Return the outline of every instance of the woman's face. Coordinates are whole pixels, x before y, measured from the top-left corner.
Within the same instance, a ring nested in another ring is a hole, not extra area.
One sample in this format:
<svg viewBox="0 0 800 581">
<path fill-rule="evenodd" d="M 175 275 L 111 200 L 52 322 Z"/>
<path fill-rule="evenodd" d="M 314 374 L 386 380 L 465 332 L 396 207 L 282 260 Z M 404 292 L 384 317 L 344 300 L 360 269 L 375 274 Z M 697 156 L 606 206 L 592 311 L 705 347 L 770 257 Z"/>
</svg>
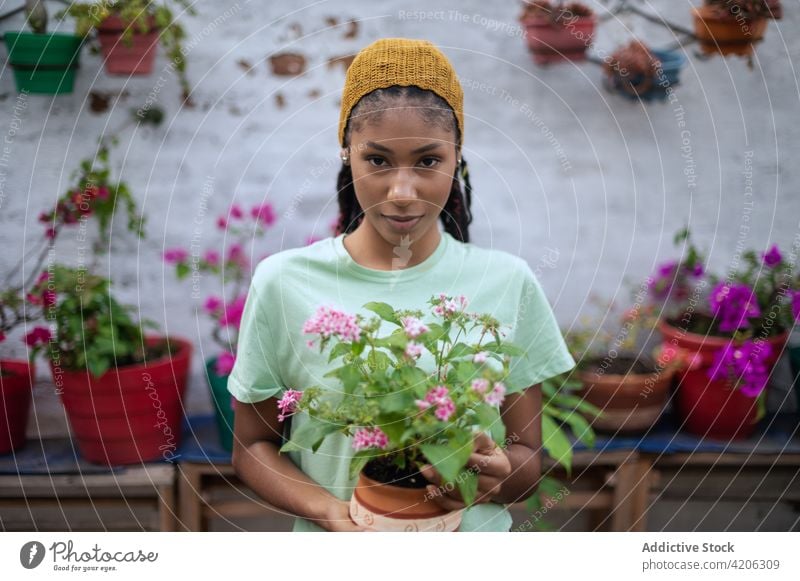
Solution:
<svg viewBox="0 0 800 581">
<path fill-rule="evenodd" d="M 366 120 L 351 132 L 349 154 L 357 200 L 365 213 L 364 226 L 369 226 L 390 244 L 395 245 L 407 236 L 411 243 L 418 240 L 434 228 L 450 193 L 457 162 L 455 138 L 455 131 L 427 122 L 414 108 L 398 108 L 384 111 L 377 119 Z"/>
</svg>

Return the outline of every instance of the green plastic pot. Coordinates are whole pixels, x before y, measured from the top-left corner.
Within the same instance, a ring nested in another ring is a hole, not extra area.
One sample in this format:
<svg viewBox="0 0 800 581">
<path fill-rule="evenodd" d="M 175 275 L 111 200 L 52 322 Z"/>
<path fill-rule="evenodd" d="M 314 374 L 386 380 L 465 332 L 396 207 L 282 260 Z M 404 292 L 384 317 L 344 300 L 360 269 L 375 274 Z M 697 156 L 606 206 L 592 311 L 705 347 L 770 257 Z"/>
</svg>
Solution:
<svg viewBox="0 0 800 581">
<path fill-rule="evenodd" d="M 227 391 L 228 375 L 223 376 L 217 375 L 215 369 L 217 357 L 213 357 L 206 361 L 206 365 L 207 379 L 210 387 L 220 443 L 226 451 L 232 452 L 233 446 L 233 436 L 234 414 L 233 404 L 231 394 Z"/>
<path fill-rule="evenodd" d="M 79 65 L 79 56 L 83 38 L 75 35 L 55 33 L 39 34 L 23 32 L 5 32 L 4 37 L 8 53 L 8 59 L 13 69 L 18 92 L 45 94 L 64 94 L 73 92 L 75 71 Z"/>
</svg>

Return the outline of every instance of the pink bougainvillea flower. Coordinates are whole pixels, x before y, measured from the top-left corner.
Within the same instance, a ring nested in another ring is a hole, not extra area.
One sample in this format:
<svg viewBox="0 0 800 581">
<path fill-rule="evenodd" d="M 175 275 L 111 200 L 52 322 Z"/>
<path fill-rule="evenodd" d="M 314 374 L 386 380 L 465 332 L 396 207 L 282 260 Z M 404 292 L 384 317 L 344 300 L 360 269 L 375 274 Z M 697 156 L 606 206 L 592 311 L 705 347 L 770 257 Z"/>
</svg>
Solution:
<svg viewBox="0 0 800 581">
<path fill-rule="evenodd" d="M 303 329 L 303 333 L 316 334 L 326 338 L 333 336 L 337 336 L 343 341 L 347 341 L 354 342 L 360 339 L 361 330 L 357 323 L 356 317 L 344 312 L 328 306 L 320 306 L 314 315 L 304 323 Z"/>
<path fill-rule="evenodd" d="M 500 406 L 503 402 L 505 398 L 506 391 L 506 386 L 501 382 L 495 382 L 493 388 L 490 392 L 485 395 L 484 400 L 487 404 L 495 406 Z"/>
<path fill-rule="evenodd" d="M 214 314 L 222 307 L 223 303 L 222 299 L 216 296 L 209 296 L 206 300 L 204 304 L 204 310 L 210 314 Z"/>
<path fill-rule="evenodd" d="M 228 352 L 224 352 L 218 356 L 215 366 L 215 371 L 218 376 L 226 376 L 230 374 L 234 366 L 235 360 L 235 354 Z"/>
<path fill-rule="evenodd" d="M 754 291 L 750 286 L 742 283 L 729 284 L 722 282 L 714 287 L 709 298 L 710 307 L 713 314 L 720 319 L 719 328 L 721 332 L 731 332 L 750 325 L 749 319 L 759 317 L 761 313 Z"/>
<path fill-rule="evenodd" d="M 110 194 L 109 189 L 105 186 L 99 186 L 96 193 L 98 199 L 104 200 L 108 198 Z"/>
<path fill-rule="evenodd" d="M 244 213 L 241 207 L 237 204 L 233 204 L 230 209 L 230 216 L 234 219 L 238 220 L 244 218 Z"/>
<path fill-rule="evenodd" d="M 203 260 L 208 264 L 212 266 L 219 266 L 220 256 L 218 252 L 214 250 L 207 250 L 203 256 Z"/>
<path fill-rule="evenodd" d="M 274 209 L 271 203 L 267 202 L 256 206 L 251 209 L 251 216 L 259 221 L 266 226 L 271 226 L 276 220 Z"/>
<path fill-rule="evenodd" d="M 414 342 L 409 342 L 406 347 L 405 351 L 405 355 L 411 358 L 415 358 L 421 356 L 423 347 L 422 345 Z"/>
<path fill-rule="evenodd" d="M 228 225 L 227 219 L 223 216 L 219 216 L 216 221 L 216 225 L 218 229 L 223 230 L 227 229 Z"/>
<path fill-rule="evenodd" d="M 378 427 L 372 428 L 360 428 L 354 433 L 352 445 L 354 450 L 359 451 L 370 448 L 387 449 L 389 442 L 387 435 Z"/>
<path fill-rule="evenodd" d="M 404 331 L 409 338 L 416 339 L 422 334 L 429 331 L 429 328 L 420 320 L 418 318 L 409 316 L 402 319 Z"/>
<path fill-rule="evenodd" d="M 174 248 L 165 251 L 163 255 L 165 262 L 172 264 L 184 262 L 188 257 L 188 253 L 185 249 L 181 248 Z"/>
<path fill-rule="evenodd" d="M 782 255 L 777 245 L 773 244 L 771 248 L 767 252 L 762 254 L 763 263 L 768 267 L 772 267 L 776 266 L 781 263 L 782 259 Z"/>
<path fill-rule="evenodd" d="M 473 362 L 476 363 L 484 363 L 487 361 L 488 353 L 489 352 L 483 351 L 476 353 L 473 358 Z"/>
<path fill-rule="evenodd" d="M 42 345 L 50 341 L 52 336 L 50 329 L 46 327 L 39 326 L 32 329 L 29 333 L 25 335 L 24 340 L 27 345 L 31 347 Z"/>
<path fill-rule="evenodd" d="M 233 302 L 226 306 L 219 321 L 220 325 L 224 327 L 230 326 L 239 329 L 246 301 L 246 296 L 243 295 L 236 298 Z"/>
<path fill-rule="evenodd" d="M 282 396 L 277 405 L 280 412 L 277 420 L 283 422 L 285 418 L 293 414 L 297 411 L 297 405 L 300 401 L 302 397 L 302 393 L 303 392 L 291 389 L 287 389 Z"/>
<path fill-rule="evenodd" d="M 45 232 L 46 239 L 47 238 L 51 240 L 56 238 L 57 233 L 56 228 L 52 227 L 48 227 Z"/>
<path fill-rule="evenodd" d="M 228 261 L 237 265 L 244 269 L 247 269 L 249 265 L 249 261 L 244 251 L 243 247 L 240 244 L 236 243 L 230 246 L 228 253 L 227 259 Z"/>
</svg>

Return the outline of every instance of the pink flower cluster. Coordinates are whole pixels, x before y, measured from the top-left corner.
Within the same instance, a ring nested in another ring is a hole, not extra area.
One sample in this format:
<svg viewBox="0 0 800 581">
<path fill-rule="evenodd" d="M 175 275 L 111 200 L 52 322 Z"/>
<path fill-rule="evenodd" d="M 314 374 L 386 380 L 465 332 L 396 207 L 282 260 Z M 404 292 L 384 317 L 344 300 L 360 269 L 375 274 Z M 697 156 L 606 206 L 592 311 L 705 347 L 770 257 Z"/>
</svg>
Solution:
<svg viewBox="0 0 800 581">
<path fill-rule="evenodd" d="M 342 311 L 326 306 L 319 306 L 314 316 L 309 319 L 304 323 L 303 329 L 303 333 L 316 334 L 326 339 L 332 336 L 337 336 L 343 341 L 357 342 L 360 338 L 361 330 L 357 323 L 356 317 Z"/>
<path fill-rule="evenodd" d="M 480 352 L 476 353 L 473 358 L 473 362 L 476 363 L 483 363 L 487 362 L 488 354 L 485 350 Z"/>
<path fill-rule="evenodd" d="M 34 327 L 29 333 L 26 334 L 24 339 L 26 344 L 31 347 L 35 347 L 44 345 L 50 341 L 52 337 L 50 329 L 46 327 Z"/>
<path fill-rule="evenodd" d="M 490 405 L 498 406 L 502 404 L 507 390 L 505 385 L 501 382 L 495 382 L 491 390 L 489 390 L 489 381 L 481 378 L 473 380 L 471 386 L 472 390 L 482 395 L 486 403 Z"/>
<path fill-rule="evenodd" d="M 416 339 L 422 334 L 428 332 L 429 328 L 419 319 L 415 317 L 406 317 L 402 319 L 404 331 L 409 338 Z"/>
<path fill-rule="evenodd" d="M 357 451 L 371 448 L 386 449 L 389 443 L 387 435 L 378 427 L 372 428 L 359 428 L 354 434 L 352 446 Z"/>
<path fill-rule="evenodd" d="M 449 396 L 449 391 L 444 385 L 438 385 L 429 391 L 426 395 L 424 400 L 416 400 L 415 403 L 422 412 L 434 406 L 436 407 L 435 416 L 442 421 L 446 421 L 454 414 L 456 410 L 454 402 Z"/>
<path fill-rule="evenodd" d="M 278 421 L 283 422 L 285 418 L 293 414 L 297 411 L 297 405 L 300 401 L 302 397 L 302 393 L 303 392 L 291 389 L 287 389 L 284 393 L 277 405 L 280 412 L 278 416 Z"/>
<path fill-rule="evenodd" d="M 414 358 L 421 356 L 423 348 L 421 344 L 413 342 L 409 342 L 406 347 L 405 354 L 407 357 Z"/>
<path fill-rule="evenodd" d="M 250 216 L 265 226 L 271 226 L 276 220 L 276 215 L 273 206 L 268 202 L 254 206 L 250 210 Z M 229 224 L 229 219 L 232 221 L 241 221 L 245 219 L 245 212 L 239 204 L 233 204 L 230 209 L 227 216 L 218 216 L 216 224 L 219 229 L 224 230 L 228 228 Z"/>
<path fill-rule="evenodd" d="M 445 317 L 451 316 L 457 312 L 465 310 L 468 304 L 468 300 L 463 294 L 454 299 L 449 298 L 445 293 L 440 293 L 439 298 L 433 309 L 434 315 Z"/>
<path fill-rule="evenodd" d="M 216 318 L 219 325 L 223 327 L 233 327 L 238 330 L 240 327 L 246 301 L 246 295 L 241 295 L 226 305 L 222 299 L 215 296 L 211 296 L 207 298 L 204 306 L 205 311 L 210 315 Z"/>
<path fill-rule="evenodd" d="M 749 340 L 738 346 L 730 343 L 716 351 L 714 362 L 708 373 L 709 378 L 713 380 L 727 380 L 740 383 L 742 393 L 747 396 L 755 398 L 763 391 L 767 384 L 770 372 L 767 362 L 772 350 L 768 342 L 762 341 L 758 343 Z"/>
<path fill-rule="evenodd" d="M 232 352 L 225 351 L 218 356 L 215 365 L 215 371 L 218 376 L 226 376 L 230 374 L 235 364 L 235 356 Z"/>
<path fill-rule="evenodd" d="M 754 291 L 750 286 L 740 283 L 729 284 L 722 281 L 714 287 L 709 298 L 711 312 L 720 320 L 719 329 L 723 332 L 732 332 L 744 327 L 748 327 L 750 318 L 760 317 L 761 313 Z"/>
</svg>

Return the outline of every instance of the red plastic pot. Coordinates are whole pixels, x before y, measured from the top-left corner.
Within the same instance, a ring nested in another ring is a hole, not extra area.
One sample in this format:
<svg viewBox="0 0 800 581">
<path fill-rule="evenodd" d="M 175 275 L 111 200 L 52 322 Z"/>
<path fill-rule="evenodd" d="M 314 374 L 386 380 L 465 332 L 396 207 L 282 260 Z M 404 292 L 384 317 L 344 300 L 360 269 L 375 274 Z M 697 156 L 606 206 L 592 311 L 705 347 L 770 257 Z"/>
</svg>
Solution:
<svg viewBox="0 0 800 581">
<path fill-rule="evenodd" d="M 115 15 L 106 18 L 98 28 L 98 36 L 104 58 L 105 69 L 110 74 L 139 75 L 151 74 L 154 64 L 159 37 L 159 31 L 155 25 L 155 20 L 151 18 L 149 31 L 144 33 L 135 28 L 128 44 L 123 38 L 123 34 L 131 25 Z"/>
<path fill-rule="evenodd" d="M 658 325 L 663 337 L 664 347 L 676 347 L 685 351 L 694 363 L 679 374 L 680 380 L 677 391 L 677 410 L 686 431 L 704 437 L 729 440 L 748 438 L 755 431 L 758 406 L 757 399 L 745 395 L 728 381 L 722 380 L 712 381 L 708 376 L 716 351 L 729 343 L 730 339 L 686 332 L 663 321 Z M 766 362 L 771 369 L 779 358 L 789 334 L 784 333 L 766 340 L 771 348 L 771 354 Z"/>
<path fill-rule="evenodd" d="M 170 338 L 170 343 L 179 347 L 171 355 L 142 364 L 132 365 L 113 369 L 96 378 L 86 371 L 66 371 L 56 368 L 51 360 L 51 369 L 81 455 L 92 462 L 110 465 L 132 464 L 161 459 L 171 459 L 179 446 L 183 413 L 182 399 L 186 390 L 192 346 L 190 342 L 180 339 Z M 148 336 L 147 343 L 153 345 L 162 339 Z"/>
<path fill-rule="evenodd" d="M 35 366 L 24 360 L 0 360 L 0 455 L 7 454 L 20 448 L 26 442 L 26 430 L 32 395 L 32 387 L 35 376 Z"/>
<path fill-rule="evenodd" d="M 562 24 L 553 22 L 550 18 L 542 16 L 527 16 L 522 18 L 521 22 L 524 27 L 529 50 L 533 55 L 534 62 L 538 64 L 546 64 L 563 60 L 579 61 L 585 59 L 586 51 L 593 41 L 596 20 L 594 15 L 577 18 Z"/>
</svg>

